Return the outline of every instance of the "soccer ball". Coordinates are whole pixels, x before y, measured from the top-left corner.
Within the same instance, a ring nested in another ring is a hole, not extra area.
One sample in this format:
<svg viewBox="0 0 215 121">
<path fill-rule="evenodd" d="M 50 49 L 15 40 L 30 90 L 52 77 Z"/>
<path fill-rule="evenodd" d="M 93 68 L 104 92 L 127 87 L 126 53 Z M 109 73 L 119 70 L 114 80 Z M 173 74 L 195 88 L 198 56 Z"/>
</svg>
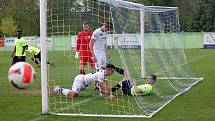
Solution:
<svg viewBox="0 0 215 121">
<path fill-rule="evenodd" d="M 11 84 L 15 87 L 19 89 L 24 89 L 26 88 L 34 81 L 35 77 L 35 71 L 33 67 L 29 64 L 25 62 L 19 62 L 10 67 L 9 71 L 8 72 L 8 78 L 10 83 L 11 81 Z"/>
</svg>

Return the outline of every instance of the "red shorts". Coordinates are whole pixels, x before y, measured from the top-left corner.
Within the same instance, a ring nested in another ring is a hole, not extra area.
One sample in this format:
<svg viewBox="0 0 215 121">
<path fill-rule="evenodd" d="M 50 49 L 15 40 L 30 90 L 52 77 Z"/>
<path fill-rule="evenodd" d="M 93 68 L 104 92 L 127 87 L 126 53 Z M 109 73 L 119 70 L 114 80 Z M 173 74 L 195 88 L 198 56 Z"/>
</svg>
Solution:
<svg viewBox="0 0 215 121">
<path fill-rule="evenodd" d="M 88 61 L 90 63 L 91 67 L 94 67 L 94 61 L 93 57 L 89 56 L 89 57 L 84 56 L 86 57 L 81 56 L 80 59 L 80 64 L 82 65 L 86 65 Z"/>
</svg>

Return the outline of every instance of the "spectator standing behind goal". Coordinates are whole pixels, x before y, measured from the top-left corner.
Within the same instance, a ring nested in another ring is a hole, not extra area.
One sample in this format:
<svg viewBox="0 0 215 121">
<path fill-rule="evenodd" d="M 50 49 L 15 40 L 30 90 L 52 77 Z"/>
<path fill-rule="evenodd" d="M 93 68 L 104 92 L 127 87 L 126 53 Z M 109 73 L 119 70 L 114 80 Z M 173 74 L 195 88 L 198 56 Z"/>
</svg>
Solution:
<svg viewBox="0 0 215 121">
<path fill-rule="evenodd" d="M 92 54 L 92 55 L 94 58 L 95 68 L 98 69 L 104 68 L 106 64 L 107 49 L 106 45 L 107 37 L 107 32 L 112 29 L 113 29 L 113 25 L 112 22 L 108 22 L 110 21 L 106 22 L 99 28 L 94 31 L 92 37 L 91 36 L 90 46 L 90 50 Z"/>
<path fill-rule="evenodd" d="M 89 47 L 90 40 L 92 35 L 92 30 L 91 32 L 90 28 L 88 24 L 88 21 L 84 21 L 83 26 L 83 30 L 78 33 L 78 35 L 76 47 L 76 53 L 75 58 L 79 58 L 79 53 L 80 55 L 80 74 L 85 74 L 85 67 L 88 61 L 90 64 L 92 72 L 94 69 L 94 61 L 91 53 Z"/>
<path fill-rule="evenodd" d="M 24 62 L 26 61 L 25 57 L 26 59 L 26 54 L 25 49 L 26 45 L 26 41 L 22 36 L 22 32 L 23 31 L 19 30 L 17 32 L 17 38 L 15 40 L 15 45 L 14 50 L 11 56 L 12 58 L 12 62 L 11 66 L 12 65 L 18 62 Z"/>
</svg>

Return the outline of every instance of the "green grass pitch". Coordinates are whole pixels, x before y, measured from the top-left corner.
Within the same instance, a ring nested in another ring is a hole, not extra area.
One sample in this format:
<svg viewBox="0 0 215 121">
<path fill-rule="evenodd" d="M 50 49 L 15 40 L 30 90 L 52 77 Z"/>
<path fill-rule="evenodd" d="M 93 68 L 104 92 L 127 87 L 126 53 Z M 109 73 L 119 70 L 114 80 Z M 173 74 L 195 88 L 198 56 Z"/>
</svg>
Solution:
<svg viewBox="0 0 215 121">
<path fill-rule="evenodd" d="M 142 121 L 146 120 L 159 121 L 211 121 L 215 120 L 215 106 L 214 102 L 215 96 L 215 85 L 214 81 L 215 75 L 215 50 L 211 49 L 189 49 L 185 50 L 188 61 L 191 68 L 195 77 L 204 77 L 204 80 L 195 86 L 190 90 L 181 96 L 177 98 L 169 104 L 157 114 L 153 118 L 149 119 L 136 118 L 135 120 L 140 120 Z M 37 74 L 37 78 L 33 84 L 26 90 L 22 91 L 16 89 L 9 84 L 7 77 L 7 72 L 9 68 L 11 61 L 10 56 L 11 52 L 0 51 L 0 121 L 24 121 L 28 120 L 37 121 L 51 121 L 56 120 L 63 121 L 67 120 L 69 121 L 73 120 L 75 121 L 79 120 L 110 121 L 108 120 L 118 121 L 119 118 L 81 117 L 56 116 L 50 115 L 41 115 L 41 106 L 40 83 L 40 70 L 36 68 L 35 64 L 31 63 L 30 58 L 28 55 L 27 60 L 31 64 L 35 67 Z M 64 59 L 57 59 L 58 52 L 55 56 L 55 59 L 52 57 L 49 58 L 54 60 L 58 68 L 63 67 L 72 62 Z M 125 118 L 122 120 L 134 120 L 133 118 Z M 60 79 L 60 76 L 56 76 L 56 80 Z M 66 55 L 70 55 L 69 51 L 68 53 L 63 53 Z M 74 60 L 74 65 L 78 65 L 76 63 Z M 71 59 L 75 59 L 72 56 Z M 65 75 L 66 78 L 69 75 Z M 74 71 L 79 71 L 77 70 L 71 70 Z M 63 63 L 65 65 L 60 65 Z"/>
</svg>

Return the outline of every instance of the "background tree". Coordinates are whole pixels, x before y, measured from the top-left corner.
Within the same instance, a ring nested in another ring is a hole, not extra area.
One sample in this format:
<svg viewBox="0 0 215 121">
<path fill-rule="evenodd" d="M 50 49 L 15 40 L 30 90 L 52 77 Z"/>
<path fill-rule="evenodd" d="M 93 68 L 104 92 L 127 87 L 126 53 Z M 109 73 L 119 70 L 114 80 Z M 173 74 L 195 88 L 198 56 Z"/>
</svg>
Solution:
<svg viewBox="0 0 215 121">
<path fill-rule="evenodd" d="M 146 5 L 155 6 L 160 6 L 179 7 L 179 17 L 181 27 L 181 31 L 215 31 L 215 0 L 126 0 L 129 1 L 134 2 Z M 0 27 L 1 25 L 1 21 L 4 17 L 8 16 L 12 16 L 12 17 L 17 24 L 17 28 L 22 28 L 24 36 L 32 36 L 36 35 L 39 36 L 39 0 L 1 0 L 0 5 Z M 87 13 L 83 11 L 88 11 L 86 7 L 86 1 L 84 0 L 82 4 L 79 0 L 58 0 L 60 1 L 52 0 L 48 0 L 49 4 L 47 5 L 50 7 L 56 8 L 56 7 L 65 9 L 58 9 L 58 12 L 63 12 L 69 15 L 64 18 L 64 23 L 76 23 L 76 25 L 80 25 L 77 29 L 81 29 L 81 25 L 82 21 L 75 21 L 75 19 L 70 21 L 65 21 L 69 18 L 77 18 L 77 20 L 88 19 L 92 27 L 97 27 L 99 23 L 95 19 L 87 18 Z M 69 30 L 74 29 L 73 25 L 63 29 Z M 96 9 L 96 2 L 91 2 L 90 6 L 94 5 Z M 100 14 L 98 10 L 92 8 L 95 13 Z M 58 17 L 60 20 L 61 16 L 60 15 L 56 16 L 56 15 L 51 17 Z M 64 24 L 59 22 L 59 25 Z M 106 9 L 109 10 L 108 6 Z M 99 18 L 98 18 L 100 20 L 104 20 Z M 91 0 L 96 1 L 98 0 Z M 69 3 L 71 4 L 64 4 Z M 55 10 L 57 9 L 52 9 Z"/>
<path fill-rule="evenodd" d="M 192 29 L 196 31 L 197 31 L 214 32 L 215 30 L 215 1 L 211 0 L 201 0 L 201 5 L 199 9 L 198 8 L 198 13 L 196 17 L 195 17 L 192 25 Z"/>
<path fill-rule="evenodd" d="M 4 35 L 9 36 L 14 36 L 17 30 L 17 26 L 15 21 L 14 20 L 11 16 L 8 16 L 4 17 L 1 21 L 2 25 L 1 23 L 1 30 Z"/>
<path fill-rule="evenodd" d="M 193 19 L 199 14 L 198 12 L 199 6 L 200 8 L 200 4 L 199 0 L 177 0 L 176 3 L 176 4 L 179 8 L 179 15 L 180 19 L 179 17 L 181 27 L 181 31 L 188 31 L 186 32 L 193 31 L 197 31 L 192 28 Z"/>
<path fill-rule="evenodd" d="M 141 3 L 145 5 L 153 5 L 170 6 L 174 6 L 179 7 L 179 13 L 180 19 L 181 31 L 199 31 L 214 32 L 215 30 L 215 1 L 213 0 L 132 0 Z"/>
<path fill-rule="evenodd" d="M 7 16 L 12 16 L 12 17 L 15 21 L 17 24 L 17 30 L 18 28 L 23 30 L 23 34 L 24 36 L 28 36 L 39 35 L 39 11 L 38 0 L 1 0 L 0 9 L 0 20 Z"/>
</svg>

